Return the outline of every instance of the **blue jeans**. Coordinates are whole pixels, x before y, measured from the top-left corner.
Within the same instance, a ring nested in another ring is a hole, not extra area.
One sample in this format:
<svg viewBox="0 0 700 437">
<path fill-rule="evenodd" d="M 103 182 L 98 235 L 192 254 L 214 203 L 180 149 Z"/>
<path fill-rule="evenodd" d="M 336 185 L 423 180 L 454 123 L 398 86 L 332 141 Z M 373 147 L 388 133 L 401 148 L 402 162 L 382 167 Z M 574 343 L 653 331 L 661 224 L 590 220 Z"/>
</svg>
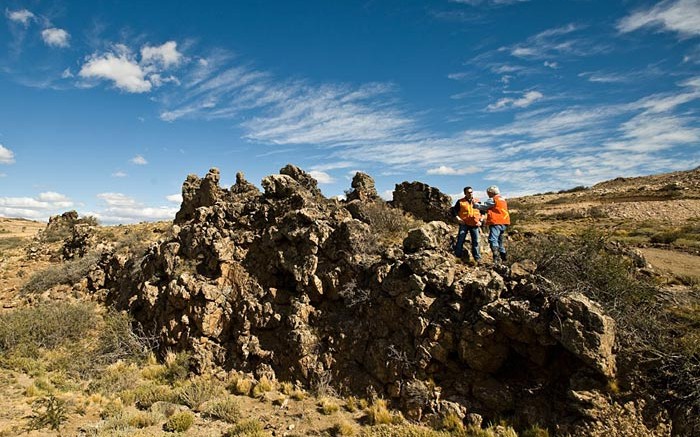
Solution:
<svg viewBox="0 0 700 437">
<path fill-rule="evenodd" d="M 503 242 L 503 236 L 506 229 L 506 225 L 489 225 L 489 235 L 488 240 L 494 256 L 494 260 L 498 259 L 499 254 L 505 255 L 506 251 Z"/>
<path fill-rule="evenodd" d="M 480 259 L 479 246 L 479 227 L 475 226 L 469 226 L 464 224 L 460 224 L 458 233 L 457 237 L 457 241 L 456 245 L 454 249 L 455 256 L 461 257 L 463 253 L 463 247 L 466 239 L 467 231 L 470 235 L 472 247 L 471 253 L 476 261 Z"/>
</svg>

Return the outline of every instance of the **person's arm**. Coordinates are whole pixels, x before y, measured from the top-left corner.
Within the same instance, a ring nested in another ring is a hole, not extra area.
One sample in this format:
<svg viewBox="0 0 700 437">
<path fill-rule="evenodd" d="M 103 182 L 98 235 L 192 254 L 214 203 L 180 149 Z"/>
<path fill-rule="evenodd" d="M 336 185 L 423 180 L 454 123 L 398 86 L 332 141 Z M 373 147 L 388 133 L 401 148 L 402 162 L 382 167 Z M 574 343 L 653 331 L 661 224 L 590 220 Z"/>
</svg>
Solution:
<svg viewBox="0 0 700 437">
<path fill-rule="evenodd" d="M 463 224 L 464 222 L 459 216 L 459 208 L 460 210 L 459 202 L 461 201 L 457 200 L 455 204 L 451 209 L 451 211 L 455 219 L 458 223 Z"/>
<path fill-rule="evenodd" d="M 480 203 L 475 204 L 475 207 L 481 211 L 481 212 L 485 212 L 495 207 L 495 201 L 490 198 L 485 201 Z"/>
</svg>

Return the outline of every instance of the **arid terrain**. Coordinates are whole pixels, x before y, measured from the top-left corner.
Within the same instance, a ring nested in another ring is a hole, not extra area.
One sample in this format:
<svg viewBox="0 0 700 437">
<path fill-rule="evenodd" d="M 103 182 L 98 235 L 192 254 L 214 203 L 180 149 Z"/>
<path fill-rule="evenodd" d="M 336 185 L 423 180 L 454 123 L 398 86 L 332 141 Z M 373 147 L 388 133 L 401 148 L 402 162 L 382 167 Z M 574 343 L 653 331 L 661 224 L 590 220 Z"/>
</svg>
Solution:
<svg viewBox="0 0 700 437">
<path fill-rule="evenodd" d="M 263 180 L 264 194 L 239 176 L 231 189 L 218 188 L 218 170 L 201 179 L 190 175 L 183 187 L 184 203 L 174 222 L 99 227 L 92 219 L 64 213 L 50 224 L 0 217 L 0 436 L 23 435 L 147 436 L 156 435 L 298 436 L 307 435 L 425 436 L 692 435 L 700 373 L 700 170 L 609 181 L 590 187 L 510 199 L 513 220 L 508 243 L 513 253 L 507 266 L 469 265 L 449 254 L 455 225 L 432 221 L 445 201 L 432 188 L 403 185 L 392 207 L 379 200 L 370 177 L 356 177 L 347 202 L 324 199 L 308 175 L 292 165 Z M 604 275 L 630 275 L 629 282 L 583 282 L 566 268 L 567 259 L 548 260 L 549 253 L 569 254 L 591 242 L 588 231 L 605 243 L 593 252 L 570 255 L 600 260 Z M 624 307 L 655 307 L 671 331 L 637 344 L 628 333 L 639 330 L 639 317 Z M 643 359 L 644 347 L 671 339 L 674 349 L 659 350 L 657 361 Z M 681 366 L 692 378 L 685 386 L 666 379 Z M 571 282 L 551 283 L 548 272 L 571 273 Z M 630 285 L 654 292 L 627 295 Z M 665 363 L 665 353 L 681 359 Z M 668 381 L 667 393 L 657 385 Z"/>
</svg>

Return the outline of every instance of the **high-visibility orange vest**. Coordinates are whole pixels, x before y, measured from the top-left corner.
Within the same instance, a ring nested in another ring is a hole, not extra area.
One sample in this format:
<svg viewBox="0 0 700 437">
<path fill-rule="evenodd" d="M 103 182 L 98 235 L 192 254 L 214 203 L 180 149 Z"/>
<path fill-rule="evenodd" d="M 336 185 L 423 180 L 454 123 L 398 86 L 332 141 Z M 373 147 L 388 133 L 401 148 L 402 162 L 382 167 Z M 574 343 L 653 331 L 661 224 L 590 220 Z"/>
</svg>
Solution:
<svg viewBox="0 0 700 437">
<path fill-rule="evenodd" d="M 488 210 L 486 224 L 489 225 L 510 225 L 510 218 L 506 201 L 499 194 L 493 197 L 496 206 Z"/>
<path fill-rule="evenodd" d="M 474 203 L 478 203 L 478 199 L 474 198 L 470 201 L 463 198 L 459 200 L 459 210 L 458 215 L 463 221 L 466 225 L 471 226 L 478 226 L 480 221 L 481 215 L 480 211 L 473 206 Z"/>
</svg>

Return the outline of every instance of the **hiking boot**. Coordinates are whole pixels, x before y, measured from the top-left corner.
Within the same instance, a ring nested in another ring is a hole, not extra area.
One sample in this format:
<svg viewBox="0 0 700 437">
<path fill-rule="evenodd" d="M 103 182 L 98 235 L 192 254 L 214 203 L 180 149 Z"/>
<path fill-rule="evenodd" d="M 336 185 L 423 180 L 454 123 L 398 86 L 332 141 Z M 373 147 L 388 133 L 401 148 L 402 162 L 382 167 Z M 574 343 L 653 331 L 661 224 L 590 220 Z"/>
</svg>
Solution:
<svg viewBox="0 0 700 437">
<path fill-rule="evenodd" d="M 508 261 L 507 260 L 506 252 L 500 252 L 500 259 L 504 262 Z"/>
</svg>

